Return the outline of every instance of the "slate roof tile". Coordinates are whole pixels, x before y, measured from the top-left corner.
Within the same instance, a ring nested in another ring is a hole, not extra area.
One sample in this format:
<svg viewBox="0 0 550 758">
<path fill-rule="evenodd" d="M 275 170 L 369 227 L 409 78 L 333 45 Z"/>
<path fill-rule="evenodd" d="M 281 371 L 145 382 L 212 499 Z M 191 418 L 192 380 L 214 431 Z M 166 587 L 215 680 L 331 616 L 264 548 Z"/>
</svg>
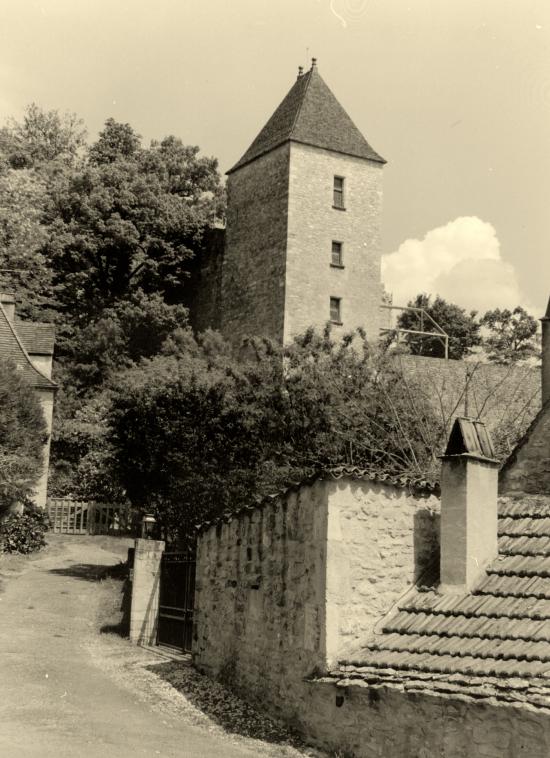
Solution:
<svg viewBox="0 0 550 758">
<path fill-rule="evenodd" d="M 23 379 L 35 388 L 56 390 L 57 385 L 33 365 L 22 341 L 12 322 L 7 317 L 4 307 L 0 303 L 0 358 L 12 360 L 20 372 Z"/>
<path fill-rule="evenodd" d="M 55 337 L 55 325 L 48 323 L 34 322 L 30 322 L 15 320 L 14 325 L 16 331 L 27 352 L 31 354 L 44 355 L 53 355 L 54 351 Z"/>
<path fill-rule="evenodd" d="M 315 66 L 311 70 L 300 76 L 242 157 L 227 173 L 229 174 L 288 141 L 293 141 L 385 164 L 384 159 L 373 150 L 321 77 Z"/>
<path fill-rule="evenodd" d="M 511 498 L 499 502 L 499 555 L 488 568 L 487 573 L 473 594 L 440 595 L 434 590 L 412 592 L 400 601 L 395 611 L 385 619 L 380 632 L 371 637 L 351 661 L 344 662 L 330 675 L 337 680 L 345 676 L 350 681 L 361 677 L 371 681 L 408 683 L 409 688 L 427 688 L 461 692 L 476 697 L 495 697 L 510 702 L 523 701 L 539 707 L 550 708 L 550 538 L 548 534 L 550 522 L 550 497 L 529 497 L 522 501 Z"/>
</svg>

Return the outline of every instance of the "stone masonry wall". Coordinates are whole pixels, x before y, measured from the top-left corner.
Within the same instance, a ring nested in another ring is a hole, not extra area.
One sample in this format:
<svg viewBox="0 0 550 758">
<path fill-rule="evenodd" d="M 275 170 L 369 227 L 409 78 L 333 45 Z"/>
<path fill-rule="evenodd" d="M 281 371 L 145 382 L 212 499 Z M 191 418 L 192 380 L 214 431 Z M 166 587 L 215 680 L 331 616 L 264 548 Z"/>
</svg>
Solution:
<svg viewBox="0 0 550 758">
<path fill-rule="evenodd" d="M 325 485 L 320 482 L 289 495 L 283 502 L 276 502 L 234 519 L 230 523 L 211 528 L 199 539 L 197 557 L 194 661 L 200 670 L 226 681 L 252 699 L 258 699 L 265 707 L 277 709 L 284 703 L 287 715 L 292 715 L 301 696 L 301 679 L 322 666 L 325 656 L 324 646 L 325 548 L 327 496 Z"/>
<path fill-rule="evenodd" d="M 283 335 L 288 198 L 288 169 L 289 145 L 285 144 L 229 175 L 227 185 L 227 216 L 226 243 L 222 277 L 222 333 L 237 346 L 246 335 L 264 335 L 282 343 Z"/>
<path fill-rule="evenodd" d="M 522 443 L 514 452 L 512 457 L 507 461 L 500 474 L 499 489 L 500 494 L 510 495 L 523 493 L 536 494 L 550 494 L 550 409 L 546 405 L 529 430 Z"/>
<path fill-rule="evenodd" d="M 303 694 L 302 679 L 317 671 L 324 671 L 360 643 L 424 569 L 437 544 L 437 498 L 413 496 L 405 489 L 349 479 L 319 481 L 287 496 L 285 500 L 250 511 L 221 526 L 209 528 L 199 539 L 197 565 L 196 628 L 194 654 L 196 666 L 215 677 L 225 678 L 242 693 L 289 719 L 294 718 Z"/>
<path fill-rule="evenodd" d="M 437 555 L 438 501 L 432 496 L 416 497 L 404 489 L 345 478 L 317 482 L 279 500 L 249 511 L 203 533 L 198 544 L 196 615 L 194 660 L 199 669 L 230 684 L 246 698 L 286 720 L 311 743 L 353 758 L 547 758 L 550 754 L 550 710 L 475 699 L 464 695 L 429 692 L 426 685 L 384 685 L 347 680 L 335 681 L 321 675 L 334 659 L 344 655 L 365 637 Z"/>
<path fill-rule="evenodd" d="M 499 704 L 489 700 L 479 702 L 471 698 L 378 686 L 368 686 L 365 682 L 344 687 L 315 682 L 307 685 L 297 722 L 308 740 L 322 747 L 340 750 L 339 754 L 357 758 L 507 758 L 547 758 L 550 754 L 550 710 Z"/>
<path fill-rule="evenodd" d="M 420 578 L 439 558 L 439 499 L 434 496 L 414 495 L 406 489 L 347 478 L 327 484 L 329 492 L 327 567 L 327 650 L 329 667 L 346 658 L 369 637 L 376 625 L 389 611 L 406 590 Z"/>
<path fill-rule="evenodd" d="M 330 296 L 342 299 L 342 327 L 335 328 L 335 333 L 351 330 L 359 326 L 364 327 L 370 339 L 377 339 L 382 316 L 380 305 L 382 299 L 380 230 L 382 194 L 382 164 L 368 161 L 292 142 L 290 153 L 288 236 L 284 338 L 286 343 L 294 335 L 302 332 L 312 325 L 322 329 L 330 316 Z M 333 176 L 344 176 L 344 210 L 333 209 Z M 343 243 L 343 268 L 331 267 L 331 248 L 333 240 Z"/>
</svg>

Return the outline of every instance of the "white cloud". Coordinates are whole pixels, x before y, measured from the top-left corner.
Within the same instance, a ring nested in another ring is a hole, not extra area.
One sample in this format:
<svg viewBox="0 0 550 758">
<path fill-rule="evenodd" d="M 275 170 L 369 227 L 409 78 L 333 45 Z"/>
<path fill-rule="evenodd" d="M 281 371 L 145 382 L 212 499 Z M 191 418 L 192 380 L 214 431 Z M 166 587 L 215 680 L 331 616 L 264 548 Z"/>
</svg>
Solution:
<svg viewBox="0 0 550 758">
<path fill-rule="evenodd" d="M 524 301 L 513 266 L 502 260 L 499 241 L 493 226 L 474 216 L 458 218 L 441 227 L 429 231 L 422 240 L 409 239 L 402 243 L 396 252 L 382 256 L 382 277 L 387 290 L 393 292 L 394 305 L 404 305 L 419 292 L 440 296 L 465 308 L 483 312 L 494 307 L 514 307 L 519 304 L 528 307 Z"/>
</svg>

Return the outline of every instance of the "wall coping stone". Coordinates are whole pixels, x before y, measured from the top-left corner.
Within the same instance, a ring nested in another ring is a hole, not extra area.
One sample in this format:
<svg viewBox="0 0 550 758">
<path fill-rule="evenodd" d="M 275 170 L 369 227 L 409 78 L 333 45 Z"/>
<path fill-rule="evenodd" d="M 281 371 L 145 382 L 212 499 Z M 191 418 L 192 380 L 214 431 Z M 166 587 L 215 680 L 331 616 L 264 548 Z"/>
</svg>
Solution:
<svg viewBox="0 0 550 758">
<path fill-rule="evenodd" d="M 374 484 L 383 485 L 402 490 L 406 490 L 411 494 L 427 497 L 434 495 L 440 497 L 440 485 L 438 481 L 411 477 L 405 474 L 400 476 L 372 469 L 365 469 L 344 464 L 320 469 L 309 476 L 297 482 L 290 483 L 284 488 L 277 492 L 264 497 L 231 513 L 224 514 L 214 519 L 200 523 L 195 526 L 196 533 L 200 534 L 215 526 L 230 522 L 234 519 L 257 510 L 261 510 L 264 506 L 284 500 L 288 495 L 306 486 L 311 486 L 318 481 L 324 480 L 348 478 L 354 480 L 370 481 Z"/>
</svg>

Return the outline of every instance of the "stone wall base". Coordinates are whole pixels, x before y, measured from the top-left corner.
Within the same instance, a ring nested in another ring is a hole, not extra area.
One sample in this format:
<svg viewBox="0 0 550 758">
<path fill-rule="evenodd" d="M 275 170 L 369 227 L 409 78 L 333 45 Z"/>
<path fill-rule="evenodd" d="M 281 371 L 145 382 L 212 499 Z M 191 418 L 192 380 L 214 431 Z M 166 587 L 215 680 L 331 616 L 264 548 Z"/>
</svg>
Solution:
<svg viewBox="0 0 550 758">
<path fill-rule="evenodd" d="M 466 696 L 404 690 L 397 687 L 370 685 L 362 682 L 340 686 L 333 683 L 311 682 L 304 684 L 304 695 L 294 722 L 308 742 L 351 758 L 507 758 L 548 758 L 550 754 L 550 709 L 539 709 L 529 706 L 503 704 L 493 700 L 476 700 Z"/>
</svg>

